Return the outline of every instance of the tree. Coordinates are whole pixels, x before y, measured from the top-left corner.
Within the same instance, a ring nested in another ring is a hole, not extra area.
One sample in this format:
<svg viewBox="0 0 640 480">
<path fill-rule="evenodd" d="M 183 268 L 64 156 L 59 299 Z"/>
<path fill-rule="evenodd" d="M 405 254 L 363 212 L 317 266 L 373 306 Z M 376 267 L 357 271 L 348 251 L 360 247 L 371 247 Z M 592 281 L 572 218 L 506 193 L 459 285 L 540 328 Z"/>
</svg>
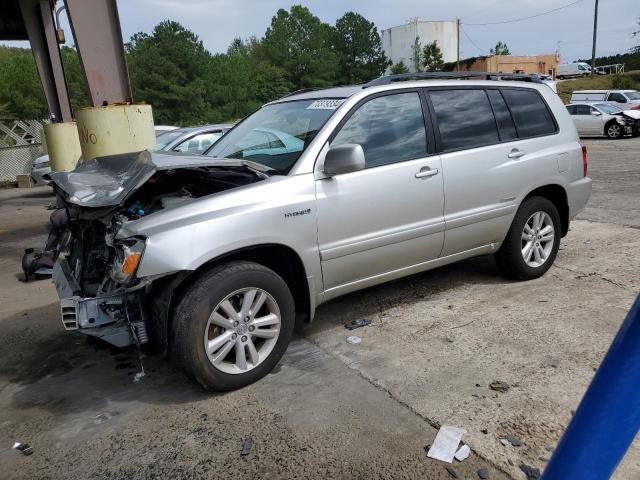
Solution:
<svg viewBox="0 0 640 480">
<path fill-rule="evenodd" d="M 74 113 L 79 108 L 91 106 L 90 102 L 86 80 L 81 68 L 78 54 L 75 48 L 64 46 L 61 49 L 61 56 L 71 104 Z"/>
<path fill-rule="evenodd" d="M 236 37 L 225 54 L 214 55 L 208 76 L 208 95 L 211 107 L 211 121 L 227 121 L 239 119 L 256 110 L 262 104 L 280 97 L 288 92 L 291 86 L 285 78 L 285 71 L 261 59 L 259 52 L 260 43 L 254 37 L 246 42 Z"/>
<path fill-rule="evenodd" d="M 135 33 L 126 47 L 128 58 L 129 70 L 134 99 L 152 104 L 155 122 L 184 125 L 202 123 L 208 119 L 210 113 L 206 98 L 207 86 L 206 74 L 211 63 L 211 56 L 197 36 L 176 22 L 167 20 L 156 25 L 150 35 L 143 33 Z"/>
<path fill-rule="evenodd" d="M 323 87 L 335 84 L 338 67 L 338 55 L 331 47 L 330 41 L 331 33 L 331 27 L 312 14 L 307 8 L 300 5 L 293 5 L 288 13 L 285 9 L 278 10 L 266 32 L 261 44 L 261 49 L 264 53 L 264 58 L 273 65 L 286 71 L 287 79 L 296 90 L 308 87 Z"/>
<path fill-rule="evenodd" d="M 422 47 L 421 42 L 419 37 L 416 37 L 412 46 L 412 55 L 411 59 L 415 72 L 418 72 L 422 70 Z"/>
<path fill-rule="evenodd" d="M 409 73 L 409 69 L 406 65 L 402 59 L 400 61 L 392 65 L 390 69 L 391 74 L 400 74 Z"/>
<path fill-rule="evenodd" d="M 510 52 L 507 45 L 501 41 L 498 41 L 494 48 L 491 49 L 490 52 L 491 55 L 510 55 Z"/>
<path fill-rule="evenodd" d="M 31 49 L 0 47 L 0 104 L 6 105 L 3 114 L 4 119 L 20 120 L 48 118 L 49 113 Z"/>
<path fill-rule="evenodd" d="M 374 23 L 354 12 L 347 12 L 337 20 L 333 32 L 333 45 L 339 56 L 339 65 L 338 82 L 344 84 L 353 84 L 373 79 L 383 74 L 386 69 L 390 64 L 383 51 L 380 36 Z"/>
<path fill-rule="evenodd" d="M 442 52 L 438 45 L 436 40 L 428 43 L 424 46 L 422 53 L 422 64 L 426 71 L 439 71 L 443 69 L 444 64 Z"/>
</svg>

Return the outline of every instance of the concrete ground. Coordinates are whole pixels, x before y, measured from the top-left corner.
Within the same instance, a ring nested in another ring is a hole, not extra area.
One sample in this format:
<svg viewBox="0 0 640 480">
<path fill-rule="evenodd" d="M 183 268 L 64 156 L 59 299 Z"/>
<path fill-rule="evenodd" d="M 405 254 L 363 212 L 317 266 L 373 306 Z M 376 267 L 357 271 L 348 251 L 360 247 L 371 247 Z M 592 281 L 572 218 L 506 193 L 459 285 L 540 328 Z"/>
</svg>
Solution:
<svg viewBox="0 0 640 480">
<path fill-rule="evenodd" d="M 526 479 L 518 467 L 522 462 L 542 470 L 640 287 L 640 138 L 616 141 L 588 140 L 590 174 L 594 180 L 594 195 L 563 241 L 556 263 L 544 278 L 522 284 L 502 279 L 490 257 L 474 259 L 344 297 L 319 308 L 316 322 L 292 343 L 283 361 L 266 379 L 239 391 L 212 396 L 169 368 L 161 357 L 145 358 L 146 377 L 134 384 L 137 363 L 134 350 L 118 351 L 62 331 L 56 295 L 50 281 L 19 282 L 22 249 L 44 244 L 50 198 L 48 189 L 0 190 L 0 462 L 3 478 L 127 479 L 132 478 L 221 478 L 225 475 L 249 478 L 451 478 L 443 463 L 427 458 L 422 447 L 432 442 L 438 426 L 445 424 L 466 428 L 465 439 L 474 450 L 470 459 L 452 464 L 460 478 L 477 478 L 477 468 L 488 467 L 492 478 Z M 616 473 L 616 479 L 640 478 L 640 446 L 634 444 Z M 354 332 L 362 338 L 361 345 L 347 345 L 344 323 L 358 318 L 372 319 L 373 325 Z M 35 450 L 28 458 L 11 449 L 14 441 L 29 442 Z M 497 438 L 508 433 L 522 439 L 522 447 L 503 446 Z M 240 457 L 242 440 L 249 435 L 255 440 L 250 456 Z M 487 385 L 497 379 L 512 386 L 505 394 L 492 391 Z"/>
</svg>

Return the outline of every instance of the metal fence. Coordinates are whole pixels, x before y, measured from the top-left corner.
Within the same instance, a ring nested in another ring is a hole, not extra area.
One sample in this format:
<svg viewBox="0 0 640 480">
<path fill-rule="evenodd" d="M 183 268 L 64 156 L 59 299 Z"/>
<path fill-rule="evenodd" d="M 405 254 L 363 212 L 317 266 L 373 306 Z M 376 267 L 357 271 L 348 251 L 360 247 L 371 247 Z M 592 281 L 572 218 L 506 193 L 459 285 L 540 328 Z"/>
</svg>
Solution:
<svg viewBox="0 0 640 480">
<path fill-rule="evenodd" d="M 26 174 L 30 172 L 31 164 L 34 159 L 43 154 L 44 150 L 43 143 L 44 139 L 42 131 L 45 121 L 34 120 L 14 121 L 0 120 L 0 182 L 11 182 L 16 181 L 16 176 L 20 174 Z"/>
</svg>

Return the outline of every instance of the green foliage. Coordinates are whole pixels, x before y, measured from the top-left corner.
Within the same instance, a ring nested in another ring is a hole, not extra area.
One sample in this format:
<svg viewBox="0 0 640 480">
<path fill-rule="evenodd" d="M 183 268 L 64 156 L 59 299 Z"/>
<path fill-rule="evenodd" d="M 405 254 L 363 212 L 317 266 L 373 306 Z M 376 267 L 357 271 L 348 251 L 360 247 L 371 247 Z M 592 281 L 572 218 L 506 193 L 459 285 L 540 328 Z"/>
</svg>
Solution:
<svg viewBox="0 0 640 480">
<path fill-rule="evenodd" d="M 32 53 L 29 49 L 5 47 L 0 46 L 0 104 L 6 105 L 2 115 L 6 119 L 39 119 L 48 117 L 48 109 Z"/>
<path fill-rule="evenodd" d="M 143 33 L 135 33 L 126 47 L 128 59 L 130 78 L 134 99 L 143 100 L 153 106 L 154 118 L 157 124 L 168 123 L 204 123 L 209 115 L 209 106 L 206 101 L 207 85 L 206 73 L 211 62 L 211 56 L 197 36 L 175 21 L 163 21 L 156 26 L 150 35 Z"/>
<path fill-rule="evenodd" d="M 411 59 L 415 71 L 418 72 L 422 70 L 422 52 L 423 54 L 421 42 L 419 37 L 416 37 L 412 46 L 412 55 Z"/>
<path fill-rule="evenodd" d="M 433 41 L 428 43 L 424 47 L 422 53 L 422 65 L 426 71 L 439 71 L 443 70 L 444 64 L 442 52 L 438 45 L 436 40 Z"/>
<path fill-rule="evenodd" d="M 496 45 L 491 49 L 490 50 L 490 54 L 493 55 L 510 55 L 510 53 L 509 49 L 507 45 L 501 41 L 498 41 Z"/>
<path fill-rule="evenodd" d="M 354 12 L 347 12 L 337 20 L 333 32 L 333 45 L 339 56 L 339 65 L 338 82 L 342 84 L 351 84 L 367 81 L 382 75 L 391 62 L 386 57 L 383 51 L 381 39 L 374 23 Z"/>
<path fill-rule="evenodd" d="M 400 60 L 400 61 L 392 65 L 390 69 L 391 74 L 400 74 L 409 73 L 409 70 L 403 60 Z"/>
<path fill-rule="evenodd" d="M 265 57 L 271 64 L 284 70 L 288 82 L 296 89 L 331 86 L 335 83 L 338 69 L 338 55 L 331 47 L 331 27 L 312 14 L 307 8 L 300 5 L 293 5 L 288 13 L 285 9 L 278 10 L 266 32 L 261 45 L 261 50 Z"/>
<path fill-rule="evenodd" d="M 82 71 L 77 51 L 73 48 L 63 46 L 61 49 L 61 56 L 71 104 L 74 111 L 78 108 L 90 106 L 89 94 L 83 72 Z"/>
<path fill-rule="evenodd" d="M 618 74 L 613 77 L 611 84 L 611 89 L 632 89 L 634 85 L 632 79 L 627 76 L 620 75 Z"/>
</svg>

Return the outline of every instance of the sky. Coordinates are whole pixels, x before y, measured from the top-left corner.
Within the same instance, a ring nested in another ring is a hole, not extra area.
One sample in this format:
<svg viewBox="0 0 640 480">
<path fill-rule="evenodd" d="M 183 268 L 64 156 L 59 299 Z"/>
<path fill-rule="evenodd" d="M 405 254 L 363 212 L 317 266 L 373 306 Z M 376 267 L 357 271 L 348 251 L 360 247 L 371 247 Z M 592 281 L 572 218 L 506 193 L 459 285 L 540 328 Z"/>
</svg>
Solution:
<svg viewBox="0 0 640 480">
<path fill-rule="evenodd" d="M 507 44 L 512 54 L 535 54 L 554 53 L 559 47 L 562 62 L 570 62 L 582 58 L 590 58 L 591 52 L 594 5 L 595 0 L 580 0 L 575 4 L 551 13 L 526 20 L 504 24 L 480 26 L 471 24 L 508 21 L 534 15 L 572 3 L 577 0 L 422 0 L 313 0 L 299 1 L 277 0 L 117 0 L 124 40 L 139 31 L 150 32 L 157 23 L 165 19 L 176 20 L 195 33 L 202 39 L 206 48 L 213 53 L 224 52 L 235 37 L 246 38 L 263 35 L 273 16 L 279 8 L 289 9 L 292 4 L 303 4 L 323 21 L 332 24 L 347 11 L 352 10 L 373 21 L 380 30 L 405 23 L 408 18 L 420 17 L 430 20 L 454 20 L 457 16 L 461 19 L 463 31 L 461 35 L 461 54 L 463 58 L 485 54 L 500 40 Z M 639 30 L 640 0 L 600 0 L 596 57 L 627 52 L 631 47 L 640 43 L 640 35 L 634 39 L 631 32 Z M 72 36 L 65 19 L 62 24 L 69 40 Z"/>
</svg>

